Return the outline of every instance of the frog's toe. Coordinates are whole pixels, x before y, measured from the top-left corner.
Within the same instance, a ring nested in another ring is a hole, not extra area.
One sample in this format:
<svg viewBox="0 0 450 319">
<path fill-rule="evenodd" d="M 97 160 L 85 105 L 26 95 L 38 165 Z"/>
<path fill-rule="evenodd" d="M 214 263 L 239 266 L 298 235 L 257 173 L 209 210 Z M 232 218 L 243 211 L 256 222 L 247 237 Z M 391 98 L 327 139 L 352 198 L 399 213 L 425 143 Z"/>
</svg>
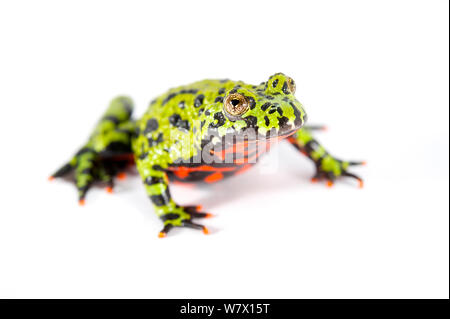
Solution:
<svg viewBox="0 0 450 319">
<path fill-rule="evenodd" d="M 202 206 L 198 205 L 199 206 L 185 206 L 183 207 L 186 213 L 188 213 L 191 217 L 192 218 L 209 218 L 214 217 L 214 215 L 210 213 L 201 211 L 202 210 Z"/>
<path fill-rule="evenodd" d="M 345 171 L 341 174 L 343 175 L 341 176 L 348 177 L 352 178 L 358 181 L 358 184 L 360 188 L 362 188 L 364 187 L 364 183 L 363 179 L 355 174 Z"/>
<path fill-rule="evenodd" d="M 82 186 L 77 186 L 78 190 L 78 202 L 80 206 L 84 206 L 85 205 L 85 201 L 86 195 L 92 184 L 92 182 L 88 182 Z"/>
<path fill-rule="evenodd" d="M 361 189 L 364 185 L 363 179 L 357 175 L 352 173 L 347 170 L 348 167 L 353 166 L 360 165 L 364 165 L 366 162 L 344 162 L 336 160 L 337 169 L 329 170 L 325 169 L 319 166 L 315 175 L 311 178 L 311 182 L 315 183 L 321 180 L 325 180 L 326 186 L 330 188 L 333 187 L 336 181 L 337 180 L 343 177 L 347 177 L 352 178 L 358 181 L 359 186 Z"/>
<path fill-rule="evenodd" d="M 346 165 L 351 166 L 363 166 L 367 165 L 367 162 L 365 161 L 351 161 L 346 163 L 348 164 Z"/>
<path fill-rule="evenodd" d="M 70 174 L 74 170 L 74 166 L 70 163 L 67 163 L 60 168 L 54 173 L 51 175 L 50 175 L 48 179 L 51 181 L 55 179 L 56 178 L 64 177 Z"/>
<path fill-rule="evenodd" d="M 180 226 L 175 226 L 171 224 L 166 224 L 163 228 L 159 233 L 158 236 L 159 238 L 163 238 L 167 236 L 168 232 L 174 228 L 175 227 L 185 227 L 194 229 L 198 230 L 202 230 L 202 231 L 205 235 L 209 234 L 209 230 L 206 226 L 195 223 L 189 220 L 184 220 Z"/>
</svg>

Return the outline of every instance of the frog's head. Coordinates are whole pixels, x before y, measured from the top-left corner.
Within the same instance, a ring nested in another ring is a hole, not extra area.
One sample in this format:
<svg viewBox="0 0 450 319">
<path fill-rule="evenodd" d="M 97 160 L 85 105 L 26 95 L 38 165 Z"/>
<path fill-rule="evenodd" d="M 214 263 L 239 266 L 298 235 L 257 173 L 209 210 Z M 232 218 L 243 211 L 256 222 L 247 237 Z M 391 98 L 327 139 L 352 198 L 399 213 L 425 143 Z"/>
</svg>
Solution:
<svg viewBox="0 0 450 319">
<path fill-rule="evenodd" d="M 285 137 L 292 134 L 303 126 L 307 117 L 305 112 L 300 102 L 296 99 L 294 95 L 296 87 L 293 79 L 281 73 L 277 73 L 270 77 L 267 81 L 255 86 L 239 82 L 225 93 L 223 100 L 216 104 L 216 108 L 217 112 L 213 113 L 214 118 L 208 127 L 218 129 L 220 136 L 232 134 L 238 136 L 244 135 L 249 139 L 255 139 L 259 140 L 277 137 Z"/>
</svg>

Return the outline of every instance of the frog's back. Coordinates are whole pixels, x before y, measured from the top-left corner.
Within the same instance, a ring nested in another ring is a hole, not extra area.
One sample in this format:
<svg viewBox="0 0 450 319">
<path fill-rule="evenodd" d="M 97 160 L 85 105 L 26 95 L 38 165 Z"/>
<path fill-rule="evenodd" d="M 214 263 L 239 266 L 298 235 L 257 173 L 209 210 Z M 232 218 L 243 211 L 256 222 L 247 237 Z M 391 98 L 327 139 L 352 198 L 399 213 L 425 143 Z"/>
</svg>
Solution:
<svg viewBox="0 0 450 319">
<path fill-rule="evenodd" d="M 149 116 L 160 118 L 167 118 L 174 114 L 179 114 L 183 117 L 187 117 L 194 120 L 203 112 L 206 105 L 216 102 L 216 100 L 224 97 L 226 91 L 234 87 L 238 82 L 227 80 L 203 80 L 186 85 L 173 88 L 153 100 L 146 112 Z"/>
<path fill-rule="evenodd" d="M 181 145 L 192 144 L 196 145 L 200 144 L 199 135 L 201 122 L 199 118 L 203 113 L 207 106 L 223 100 L 226 92 L 240 83 L 228 80 L 203 80 L 186 85 L 173 88 L 153 100 L 145 113 L 137 123 L 137 137 L 133 143 L 133 150 L 137 156 L 144 156 L 147 151 L 151 148 L 158 148 L 167 153 L 167 162 L 170 163 L 181 158 L 186 159 L 196 155 L 197 148 L 191 148 L 181 147 Z"/>
</svg>

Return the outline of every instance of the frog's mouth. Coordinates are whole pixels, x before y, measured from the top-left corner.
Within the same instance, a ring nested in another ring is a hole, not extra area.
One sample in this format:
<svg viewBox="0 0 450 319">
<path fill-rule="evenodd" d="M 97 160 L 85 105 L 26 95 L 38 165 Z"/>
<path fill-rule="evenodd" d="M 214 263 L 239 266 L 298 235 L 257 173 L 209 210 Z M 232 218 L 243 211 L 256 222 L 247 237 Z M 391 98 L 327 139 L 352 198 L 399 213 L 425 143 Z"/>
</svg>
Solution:
<svg viewBox="0 0 450 319">
<path fill-rule="evenodd" d="M 259 127 L 255 124 L 247 122 L 247 127 L 245 127 L 237 134 L 239 135 L 248 136 L 247 140 L 263 140 L 282 139 L 290 136 L 302 128 L 307 120 L 307 116 L 304 112 L 300 113 L 297 109 L 297 112 L 294 111 L 295 117 L 289 121 L 287 117 L 278 117 L 279 123 L 279 127 L 273 127 L 268 130 L 265 128 Z"/>
<path fill-rule="evenodd" d="M 278 130 L 274 128 L 270 130 L 265 133 L 260 133 L 257 128 L 247 128 L 238 133 L 233 135 L 231 139 L 229 135 L 227 141 L 224 143 L 230 145 L 232 144 L 245 142 L 246 143 L 274 142 L 284 139 L 296 133 L 301 127 L 290 126 L 283 130 Z"/>
</svg>

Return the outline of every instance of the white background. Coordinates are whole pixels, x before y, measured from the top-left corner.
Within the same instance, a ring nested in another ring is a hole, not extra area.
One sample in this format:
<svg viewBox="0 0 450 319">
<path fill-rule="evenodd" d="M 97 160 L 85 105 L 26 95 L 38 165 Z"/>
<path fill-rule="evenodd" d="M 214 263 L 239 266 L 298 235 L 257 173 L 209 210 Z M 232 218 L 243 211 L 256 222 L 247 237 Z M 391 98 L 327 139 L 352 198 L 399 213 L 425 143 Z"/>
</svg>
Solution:
<svg viewBox="0 0 450 319">
<path fill-rule="evenodd" d="M 276 1 L 70 1 L 2 1 L 0 5 L 0 106 L 1 121 L 0 244 L 0 297 L 134 297 L 337 298 L 449 298 L 449 147 L 449 82 L 448 1 Z M 172 192 L 179 204 L 201 204 L 218 217 L 204 221 L 214 232 L 208 236 L 192 230 L 176 230 L 163 240 L 156 238 L 161 227 L 137 175 L 118 183 L 114 196 L 97 187 L 88 194 L 86 207 L 77 207 L 75 187 L 62 181 L 48 182 L 47 177 L 83 143 L 111 98 L 118 94 L 130 94 L 137 104 L 136 114 L 142 114 L 151 99 L 171 87 L 206 78 L 229 78 L 257 84 L 276 72 L 285 72 L 297 81 L 297 97 L 305 106 L 311 123 L 326 123 L 331 129 L 317 136 L 332 153 L 347 159 L 366 159 L 369 165 L 352 170 L 366 178 L 366 187 L 360 191 L 353 181 L 342 180 L 332 189 L 309 182 L 314 166 L 287 144 L 279 145 L 270 163 L 279 166 L 275 173 L 265 173 L 260 168 L 208 188 L 173 187 Z"/>
</svg>

